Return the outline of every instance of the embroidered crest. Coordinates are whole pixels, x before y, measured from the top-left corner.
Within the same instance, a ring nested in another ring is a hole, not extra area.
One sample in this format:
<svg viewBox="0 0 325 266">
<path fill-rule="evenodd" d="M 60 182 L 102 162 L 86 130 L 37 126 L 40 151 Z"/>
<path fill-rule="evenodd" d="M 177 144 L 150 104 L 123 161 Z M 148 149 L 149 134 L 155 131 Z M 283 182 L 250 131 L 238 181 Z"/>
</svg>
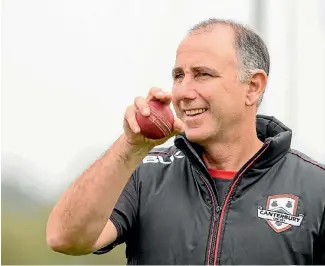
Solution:
<svg viewBox="0 0 325 266">
<path fill-rule="evenodd" d="M 304 216 L 303 214 L 296 215 L 298 203 L 299 198 L 297 196 L 289 194 L 282 194 L 280 195 L 269 196 L 267 200 L 266 209 L 261 208 L 263 207 L 258 207 L 258 217 L 266 220 L 272 229 L 276 232 L 282 232 L 294 226 L 300 226 Z"/>
</svg>

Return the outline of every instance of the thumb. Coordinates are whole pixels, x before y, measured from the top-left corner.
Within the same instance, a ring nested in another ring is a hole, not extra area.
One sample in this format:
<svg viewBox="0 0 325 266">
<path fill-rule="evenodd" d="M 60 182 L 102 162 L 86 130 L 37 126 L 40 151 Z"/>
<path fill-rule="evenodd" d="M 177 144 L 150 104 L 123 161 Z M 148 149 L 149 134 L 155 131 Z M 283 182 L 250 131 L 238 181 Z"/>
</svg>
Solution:
<svg viewBox="0 0 325 266">
<path fill-rule="evenodd" d="M 177 117 L 175 117 L 173 127 L 173 133 L 177 135 L 178 134 L 183 133 L 185 130 L 185 125 L 182 120 L 181 120 Z"/>
</svg>

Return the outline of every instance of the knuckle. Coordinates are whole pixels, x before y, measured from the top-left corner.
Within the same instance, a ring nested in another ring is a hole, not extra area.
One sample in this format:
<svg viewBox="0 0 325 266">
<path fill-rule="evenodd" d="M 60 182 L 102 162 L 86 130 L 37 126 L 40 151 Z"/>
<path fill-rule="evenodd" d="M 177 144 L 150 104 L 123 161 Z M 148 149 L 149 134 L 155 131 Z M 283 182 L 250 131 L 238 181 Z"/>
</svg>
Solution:
<svg viewBox="0 0 325 266">
<path fill-rule="evenodd" d="M 144 102 L 144 101 L 143 97 L 139 96 L 137 96 L 134 101 L 134 105 L 138 107 L 142 105 Z"/>
<path fill-rule="evenodd" d="M 134 102 L 137 102 L 141 100 L 143 98 L 140 96 L 136 96 L 134 100 Z"/>
<path fill-rule="evenodd" d="M 135 130 L 138 126 L 138 124 L 135 118 L 133 117 L 132 117 L 128 120 L 129 126 L 133 129 L 131 130 Z"/>
<path fill-rule="evenodd" d="M 132 116 L 135 112 L 135 110 L 134 105 L 129 105 L 126 109 L 124 117 L 127 119 Z"/>
<path fill-rule="evenodd" d="M 152 89 L 151 87 L 150 94 L 155 94 L 163 90 L 159 89 L 161 88 L 154 87 Z"/>
<path fill-rule="evenodd" d="M 125 113 L 130 113 L 128 112 L 133 111 L 134 107 L 134 106 L 135 105 L 131 104 L 127 106 Z"/>
<path fill-rule="evenodd" d="M 131 118 L 130 117 L 127 121 L 129 125 L 132 129 L 136 126 L 136 122 Z"/>
</svg>

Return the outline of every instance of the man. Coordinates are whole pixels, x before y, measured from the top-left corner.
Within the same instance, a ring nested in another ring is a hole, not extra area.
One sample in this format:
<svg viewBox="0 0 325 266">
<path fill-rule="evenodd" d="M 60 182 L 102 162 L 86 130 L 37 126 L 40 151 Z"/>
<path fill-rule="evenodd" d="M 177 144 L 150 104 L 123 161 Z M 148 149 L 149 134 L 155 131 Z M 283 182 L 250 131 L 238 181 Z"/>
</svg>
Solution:
<svg viewBox="0 0 325 266">
<path fill-rule="evenodd" d="M 52 211 L 47 227 L 47 241 L 54 251 L 72 255 L 103 254 L 121 243 L 126 242 L 127 264 L 325 264 L 325 254 L 324 250 L 325 168 L 301 153 L 290 149 L 291 131 L 277 119 L 256 114 L 267 83 L 270 61 L 266 46 L 257 34 L 241 25 L 230 21 L 211 19 L 196 25 L 178 46 L 173 73 L 174 85 L 171 94 L 157 88 L 151 89 L 146 99 L 139 97 L 125 111 L 124 132 L 108 151 L 78 178 L 65 193 Z M 155 141 L 144 138 L 141 134 L 135 118 L 136 111 L 149 116 L 147 101 L 151 99 L 159 100 L 167 104 L 173 103 L 177 116 L 172 134 L 163 140 Z M 175 135 L 175 145 L 167 148 L 153 148 Z"/>
</svg>

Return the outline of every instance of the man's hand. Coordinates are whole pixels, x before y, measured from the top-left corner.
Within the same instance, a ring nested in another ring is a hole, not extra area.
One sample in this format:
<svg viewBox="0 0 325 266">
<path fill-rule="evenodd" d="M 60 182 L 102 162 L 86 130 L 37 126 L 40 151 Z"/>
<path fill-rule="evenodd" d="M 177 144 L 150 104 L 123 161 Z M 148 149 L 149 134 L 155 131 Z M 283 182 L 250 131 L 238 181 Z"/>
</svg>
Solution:
<svg viewBox="0 0 325 266">
<path fill-rule="evenodd" d="M 132 146 L 140 148 L 144 147 L 149 146 L 153 147 L 164 143 L 170 138 L 184 131 L 184 124 L 180 119 L 176 117 L 174 122 L 173 129 L 170 135 L 165 138 L 158 140 L 153 140 L 146 138 L 141 134 L 139 126 L 136 119 L 136 112 L 140 111 L 143 116 L 150 116 L 150 109 L 148 105 L 148 101 L 153 100 L 158 100 L 166 105 L 170 105 L 172 99 L 172 95 L 158 88 L 152 88 L 146 98 L 140 97 L 136 97 L 133 104 L 128 106 L 125 113 L 124 118 L 124 130 L 127 142 Z"/>
</svg>

